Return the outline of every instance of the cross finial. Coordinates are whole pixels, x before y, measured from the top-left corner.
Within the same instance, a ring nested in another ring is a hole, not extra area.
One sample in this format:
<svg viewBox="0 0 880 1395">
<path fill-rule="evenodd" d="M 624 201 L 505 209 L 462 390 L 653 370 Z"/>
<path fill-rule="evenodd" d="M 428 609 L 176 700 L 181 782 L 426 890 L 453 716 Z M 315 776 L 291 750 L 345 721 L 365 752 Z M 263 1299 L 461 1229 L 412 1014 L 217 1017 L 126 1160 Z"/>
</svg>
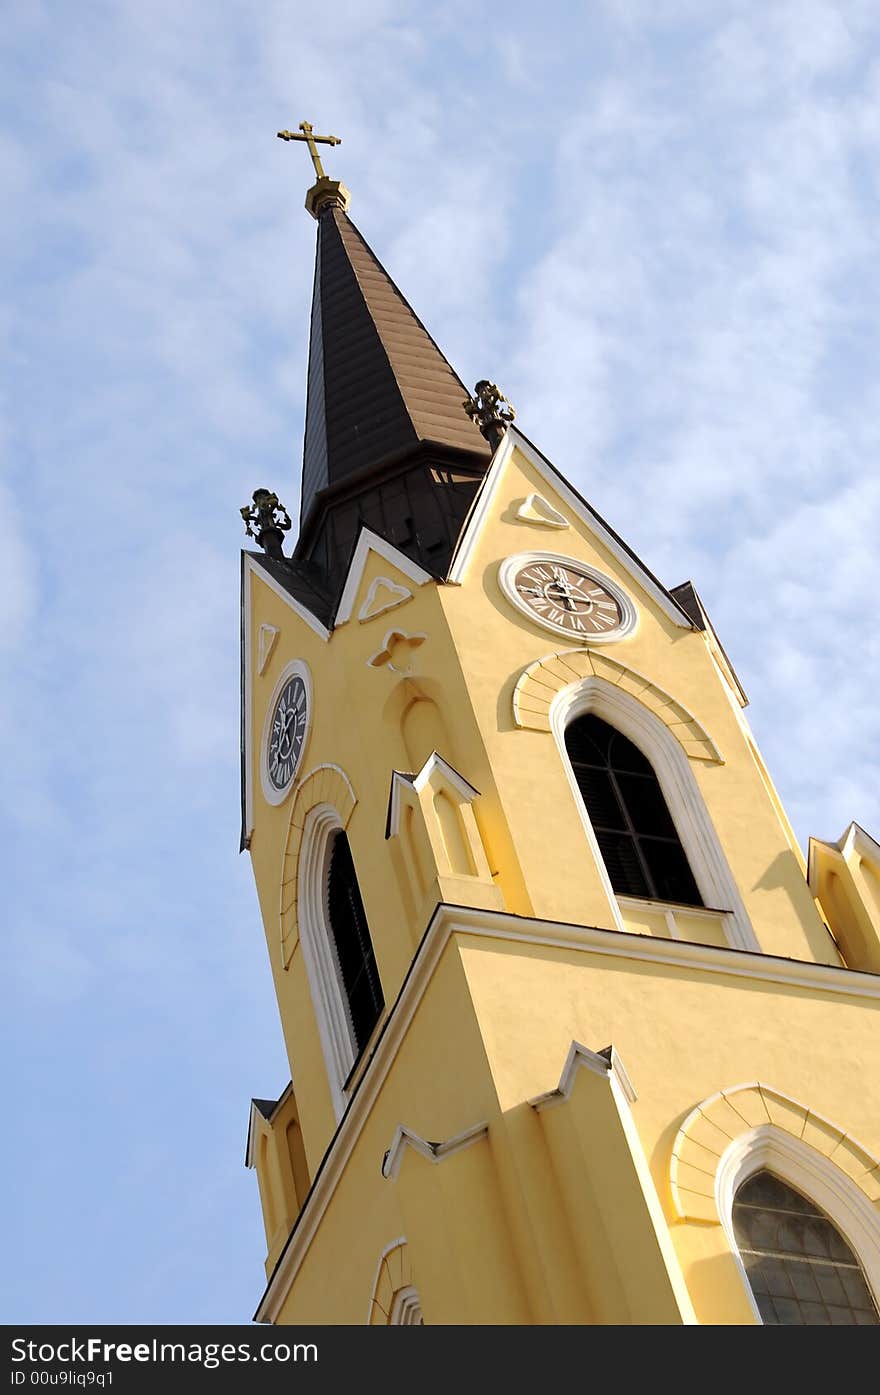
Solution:
<svg viewBox="0 0 880 1395">
<path fill-rule="evenodd" d="M 317 149 L 317 144 L 321 143 L 334 146 L 342 143 L 340 138 L 330 135 L 315 135 L 312 124 L 303 120 L 299 125 L 299 133 L 283 130 L 277 133 L 278 138 L 288 141 L 302 141 L 306 142 L 318 178 L 323 180 L 326 176 Z"/>
</svg>

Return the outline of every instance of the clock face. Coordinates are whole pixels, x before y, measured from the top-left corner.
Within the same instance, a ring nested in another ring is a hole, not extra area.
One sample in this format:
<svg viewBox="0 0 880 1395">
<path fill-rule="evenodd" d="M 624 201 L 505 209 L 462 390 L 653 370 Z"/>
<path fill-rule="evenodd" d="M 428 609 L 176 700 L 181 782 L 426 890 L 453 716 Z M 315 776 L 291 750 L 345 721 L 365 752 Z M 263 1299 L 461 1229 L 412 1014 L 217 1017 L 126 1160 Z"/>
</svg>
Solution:
<svg viewBox="0 0 880 1395">
<path fill-rule="evenodd" d="M 269 780 L 274 790 L 281 792 L 288 789 L 296 773 L 304 746 L 308 720 L 308 695 L 305 681 L 299 673 L 295 673 L 284 685 L 274 707 L 268 739 L 266 768 Z"/>
<path fill-rule="evenodd" d="M 508 597 L 537 624 L 573 639 L 593 643 L 613 638 L 618 639 L 635 627 L 635 608 L 612 582 L 572 559 L 532 554 L 509 559 L 502 565 L 500 582 Z"/>
</svg>

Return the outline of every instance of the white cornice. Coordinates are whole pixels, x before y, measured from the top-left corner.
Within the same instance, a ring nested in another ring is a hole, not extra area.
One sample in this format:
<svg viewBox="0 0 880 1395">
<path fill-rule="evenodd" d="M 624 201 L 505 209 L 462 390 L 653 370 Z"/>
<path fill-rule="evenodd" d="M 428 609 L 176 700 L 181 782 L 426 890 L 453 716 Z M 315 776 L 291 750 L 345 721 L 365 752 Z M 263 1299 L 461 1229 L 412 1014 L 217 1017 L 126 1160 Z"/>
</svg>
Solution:
<svg viewBox="0 0 880 1395">
<path fill-rule="evenodd" d="M 334 628 L 350 620 L 368 556 L 371 551 L 377 554 L 416 584 L 420 586 L 432 580 L 431 575 L 390 543 L 364 526 L 359 534 L 334 619 Z"/>
<path fill-rule="evenodd" d="M 528 1101 L 532 1108 L 539 1110 L 557 1104 L 570 1097 L 578 1071 L 583 1067 L 603 1077 L 614 1077 L 624 1097 L 630 1105 L 638 1099 L 629 1076 L 614 1046 L 606 1049 L 607 1053 L 596 1053 L 573 1039 L 557 1087 Z"/>
<path fill-rule="evenodd" d="M 513 426 L 509 426 L 495 454 L 464 530 L 454 553 L 447 577 L 448 582 L 461 584 L 507 465 L 515 450 L 519 451 L 546 483 L 611 555 L 615 558 L 676 626 L 693 631 L 693 623 L 680 606 L 631 553 L 530 442 Z"/>
<path fill-rule="evenodd" d="M 613 959 L 657 964 L 667 968 L 738 978 L 757 984 L 771 983 L 818 993 L 880 1001 L 880 976 L 841 968 L 767 956 L 755 952 L 660 939 L 627 932 L 530 919 L 497 911 L 440 904 L 435 910 L 416 955 L 355 1092 L 329 1146 L 305 1204 L 259 1304 L 254 1320 L 274 1323 L 384 1083 L 445 948 L 453 936 L 469 936 L 573 950 Z"/>
<path fill-rule="evenodd" d="M 396 1180 L 400 1170 L 405 1150 L 408 1146 L 431 1163 L 438 1163 L 445 1158 L 458 1152 L 477 1141 L 488 1136 L 489 1124 L 484 1122 L 467 1129 L 443 1142 L 429 1142 L 402 1125 L 398 1125 L 393 1140 L 385 1156 L 382 1167 L 382 1175 L 387 1179 Z"/>
</svg>

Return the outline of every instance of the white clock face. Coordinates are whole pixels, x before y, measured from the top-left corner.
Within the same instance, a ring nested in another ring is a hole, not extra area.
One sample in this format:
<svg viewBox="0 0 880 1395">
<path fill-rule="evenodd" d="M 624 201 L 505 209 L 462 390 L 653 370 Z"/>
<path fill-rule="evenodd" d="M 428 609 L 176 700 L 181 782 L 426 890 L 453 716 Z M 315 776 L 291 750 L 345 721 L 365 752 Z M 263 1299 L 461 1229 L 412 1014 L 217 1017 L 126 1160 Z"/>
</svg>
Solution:
<svg viewBox="0 0 880 1395">
<path fill-rule="evenodd" d="M 572 559 L 554 554 L 526 554 L 507 559 L 502 565 L 498 580 L 508 598 L 535 623 L 577 642 L 598 643 L 621 638 L 635 627 L 636 612 L 628 598 L 610 579 Z"/>
<path fill-rule="evenodd" d="M 278 804 L 286 797 L 295 782 L 306 744 L 311 716 L 311 681 L 308 669 L 304 662 L 297 660 L 287 665 L 280 677 L 266 712 L 263 732 L 261 766 L 263 793 L 269 803 Z"/>
</svg>

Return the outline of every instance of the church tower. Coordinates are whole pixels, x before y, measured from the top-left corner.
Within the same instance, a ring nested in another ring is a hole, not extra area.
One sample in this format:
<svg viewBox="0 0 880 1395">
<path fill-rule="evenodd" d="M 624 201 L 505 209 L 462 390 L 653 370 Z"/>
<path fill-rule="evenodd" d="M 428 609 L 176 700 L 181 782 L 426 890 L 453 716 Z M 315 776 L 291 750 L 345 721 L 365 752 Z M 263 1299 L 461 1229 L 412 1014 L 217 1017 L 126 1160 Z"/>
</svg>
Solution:
<svg viewBox="0 0 880 1395">
<path fill-rule="evenodd" d="M 348 191 L 322 173 L 312 128 L 301 126 L 319 175 L 305 204 L 317 223 L 299 535 L 286 549 L 291 520 L 279 498 L 263 488 L 242 513 L 260 548 L 242 554 L 242 843 L 252 861 L 291 1076 L 278 1098 L 252 1101 L 247 1146 L 265 1216 L 267 1284 L 255 1316 L 273 1324 L 486 1324 L 877 1323 L 880 1290 L 880 846 L 854 823 L 836 844 L 812 842 L 805 861 L 745 718 L 746 697 L 692 583 L 666 587 L 521 431 L 499 390 L 483 381 L 471 395 L 348 216 Z"/>
</svg>

